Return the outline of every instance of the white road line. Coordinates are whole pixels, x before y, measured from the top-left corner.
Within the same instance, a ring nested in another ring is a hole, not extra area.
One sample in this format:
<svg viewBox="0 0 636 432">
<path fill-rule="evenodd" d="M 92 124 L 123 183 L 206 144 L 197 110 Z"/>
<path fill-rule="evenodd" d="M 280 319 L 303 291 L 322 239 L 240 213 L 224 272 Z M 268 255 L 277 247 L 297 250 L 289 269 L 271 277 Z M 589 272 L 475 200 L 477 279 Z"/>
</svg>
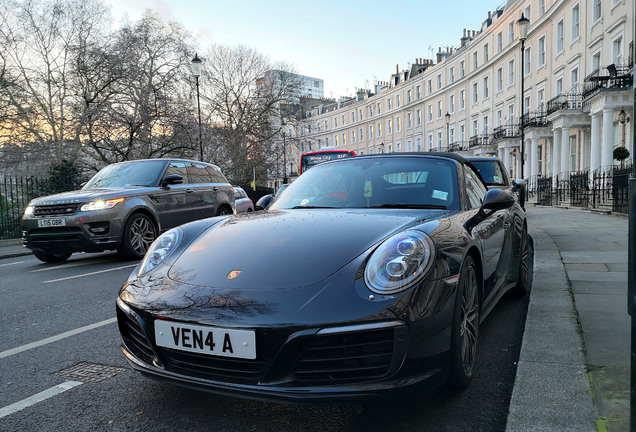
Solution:
<svg viewBox="0 0 636 432">
<path fill-rule="evenodd" d="M 53 387 L 27 398 L 2 408 L 0 408 L 0 418 L 7 416 L 22 410 L 68 390 L 84 383 L 77 381 L 68 381 Z"/>
<path fill-rule="evenodd" d="M 101 263 L 107 263 L 115 261 L 113 260 L 91 259 L 89 260 L 79 261 L 75 261 L 64 264 L 51 266 L 34 270 L 28 271 L 31 273 L 47 271 L 52 270 L 63 269 L 81 266 L 86 265 Z"/>
<path fill-rule="evenodd" d="M 115 271 L 128 268 L 136 267 L 138 265 L 136 264 L 132 264 L 132 265 L 117 267 L 115 268 L 98 271 L 81 274 L 52 280 L 45 281 L 42 283 L 51 283 L 63 281 L 77 278 L 99 274 L 112 271 Z"/>
<path fill-rule="evenodd" d="M 48 344 L 85 332 L 103 326 L 116 322 L 116 318 L 111 318 L 106 320 L 85 326 L 72 330 L 47 338 L 11 349 L 0 352 L 0 359 L 8 357 L 22 352 Z"/>
<path fill-rule="evenodd" d="M 10 263 L 3 264 L 0 264 L 0 267 L 8 266 L 13 265 L 15 265 L 27 262 L 27 260 L 23 261 L 19 261 Z"/>
</svg>

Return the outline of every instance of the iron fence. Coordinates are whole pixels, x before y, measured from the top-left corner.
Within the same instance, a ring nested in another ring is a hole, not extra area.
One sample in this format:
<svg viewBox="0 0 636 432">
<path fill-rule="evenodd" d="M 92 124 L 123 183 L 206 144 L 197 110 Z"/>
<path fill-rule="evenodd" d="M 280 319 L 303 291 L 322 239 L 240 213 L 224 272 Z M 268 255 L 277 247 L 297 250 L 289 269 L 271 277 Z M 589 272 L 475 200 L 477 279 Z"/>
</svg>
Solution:
<svg viewBox="0 0 636 432">
<path fill-rule="evenodd" d="M 0 240 L 6 239 L 19 238 L 21 235 L 21 219 L 25 209 L 30 200 L 38 197 L 71 190 L 78 188 L 81 180 L 75 177 L 62 177 L 42 178 L 30 177 L 26 178 L 9 176 L 4 176 L 2 182 L 0 182 Z"/>
</svg>

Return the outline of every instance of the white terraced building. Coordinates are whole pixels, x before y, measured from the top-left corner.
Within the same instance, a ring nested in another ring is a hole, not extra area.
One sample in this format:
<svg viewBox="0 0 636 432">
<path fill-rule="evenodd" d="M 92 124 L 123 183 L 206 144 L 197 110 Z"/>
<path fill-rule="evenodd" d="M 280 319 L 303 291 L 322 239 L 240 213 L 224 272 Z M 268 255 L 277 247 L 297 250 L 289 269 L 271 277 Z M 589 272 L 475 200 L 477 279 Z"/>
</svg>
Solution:
<svg viewBox="0 0 636 432">
<path fill-rule="evenodd" d="M 591 178 L 593 171 L 615 164 L 612 154 L 615 147 L 624 145 L 633 156 L 634 144 L 628 123 L 633 117 L 633 36 L 634 8 L 632 0 L 522 0 L 507 2 L 501 9 L 487 13 L 488 18 L 477 31 L 465 30 L 459 47 L 438 53 L 436 61 L 419 59 L 407 70 L 396 70 L 388 83 L 377 83 L 375 91 L 360 91 L 355 98 L 315 107 L 294 130 L 288 125 L 286 133 L 296 135 L 295 167 L 300 153 L 330 146 L 351 150 L 359 154 L 416 151 L 455 151 L 465 155 L 496 155 L 502 159 L 513 177 L 521 176 L 522 147 L 525 153 L 524 177 L 530 179 L 586 170 Z M 522 87 L 521 42 L 518 36 L 517 22 L 522 15 L 530 20 L 523 58 L 523 96 Z M 521 122 L 524 126 L 522 146 Z"/>
</svg>

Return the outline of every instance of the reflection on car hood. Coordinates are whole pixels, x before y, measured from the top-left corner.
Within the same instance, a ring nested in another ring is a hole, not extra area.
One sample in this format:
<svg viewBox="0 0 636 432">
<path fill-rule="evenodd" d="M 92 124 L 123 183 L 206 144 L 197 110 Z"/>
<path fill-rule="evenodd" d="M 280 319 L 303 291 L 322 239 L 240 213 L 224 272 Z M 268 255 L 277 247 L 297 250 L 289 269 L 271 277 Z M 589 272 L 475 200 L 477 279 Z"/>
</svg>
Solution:
<svg viewBox="0 0 636 432">
<path fill-rule="evenodd" d="M 195 285 L 235 290 L 246 289 L 298 288 L 315 284 L 330 276 L 376 243 L 392 233 L 441 212 L 437 211 L 411 211 L 325 210 L 298 209 L 267 212 L 250 215 L 238 215 L 214 226 L 194 241 L 172 266 L 169 273 L 170 278 L 177 281 Z M 229 277 L 231 272 L 241 272 L 233 278 Z"/>
<path fill-rule="evenodd" d="M 150 189 L 155 189 L 157 188 L 139 187 L 131 187 L 127 188 L 105 188 L 85 189 L 72 191 L 46 196 L 33 200 L 32 205 L 50 205 L 61 204 L 84 203 L 99 199 L 109 199 L 121 196 L 130 196 L 140 194 L 142 194 Z"/>
</svg>

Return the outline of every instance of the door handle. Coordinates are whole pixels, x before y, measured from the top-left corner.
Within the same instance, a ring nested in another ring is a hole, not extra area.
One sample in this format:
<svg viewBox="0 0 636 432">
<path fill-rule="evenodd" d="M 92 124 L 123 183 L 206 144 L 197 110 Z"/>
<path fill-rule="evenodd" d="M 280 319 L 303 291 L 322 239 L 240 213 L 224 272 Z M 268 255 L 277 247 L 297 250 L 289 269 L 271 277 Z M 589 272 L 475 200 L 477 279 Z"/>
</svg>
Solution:
<svg viewBox="0 0 636 432">
<path fill-rule="evenodd" d="M 186 193 L 188 194 L 193 193 L 193 190 L 191 189 L 186 189 Z"/>
</svg>

